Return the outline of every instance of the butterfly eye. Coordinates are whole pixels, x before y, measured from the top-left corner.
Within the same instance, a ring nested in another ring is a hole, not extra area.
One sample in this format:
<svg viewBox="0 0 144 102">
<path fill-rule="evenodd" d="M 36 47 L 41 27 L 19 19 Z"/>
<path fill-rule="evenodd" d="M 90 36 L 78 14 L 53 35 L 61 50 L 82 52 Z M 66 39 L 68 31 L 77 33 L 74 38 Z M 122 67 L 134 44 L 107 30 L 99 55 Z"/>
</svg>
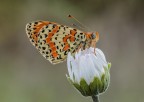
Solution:
<svg viewBox="0 0 144 102">
<path fill-rule="evenodd" d="M 94 33 L 92 33 L 91 36 L 92 39 L 95 39 L 96 38 L 96 34 Z"/>
</svg>

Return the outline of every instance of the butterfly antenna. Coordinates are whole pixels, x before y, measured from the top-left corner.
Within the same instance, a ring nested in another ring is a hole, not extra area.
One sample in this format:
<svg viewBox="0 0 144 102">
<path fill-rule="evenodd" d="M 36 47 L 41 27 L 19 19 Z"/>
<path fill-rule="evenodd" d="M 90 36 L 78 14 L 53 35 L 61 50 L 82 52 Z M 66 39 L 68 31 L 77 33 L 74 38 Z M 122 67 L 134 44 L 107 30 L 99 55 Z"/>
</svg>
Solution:
<svg viewBox="0 0 144 102">
<path fill-rule="evenodd" d="M 77 19 L 73 16 L 72 15 L 68 15 L 69 18 L 72 18 L 79 23 L 82 27 L 79 27 L 84 29 L 85 28 L 90 29 L 88 27 L 83 24 Z"/>
<path fill-rule="evenodd" d="M 79 26 L 75 24 L 71 24 L 73 25 L 71 26 L 78 27 L 81 29 L 86 29 L 83 27 Z"/>
</svg>

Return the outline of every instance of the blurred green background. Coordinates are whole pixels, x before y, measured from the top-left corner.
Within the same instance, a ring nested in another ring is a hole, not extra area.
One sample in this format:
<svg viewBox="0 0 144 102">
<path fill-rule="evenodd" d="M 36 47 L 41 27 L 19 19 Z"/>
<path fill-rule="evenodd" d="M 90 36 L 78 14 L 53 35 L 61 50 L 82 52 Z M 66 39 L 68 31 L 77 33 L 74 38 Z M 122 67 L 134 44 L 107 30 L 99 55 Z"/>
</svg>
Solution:
<svg viewBox="0 0 144 102">
<path fill-rule="evenodd" d="M 41 56 L 38 52 L 32 45 L 28 39 L 25 32 L 25 27 L 26 23 L 37 20 L 47 20 L 70 26 L 71 23 L 78 23 L 73 20 L 67 18 L 67 15 L 70 14 L 74 16 L 91 29 L 91 31 L 98 31 L 100 34 L 100 39 L 97 45 L 105 54 L 108 61 L 112 63 L 111 74 L 111 81 L 110 86 L 106 93 L 100 96 L 101 102 L 144 102 L 144 82 L 143 78 L 144 68 L 143 66 L 144 62 L 144 1 L 142 0 L 0 0 L 0 102 L 67 102 L 92 102 L 90 97 L 86 98 L 82 96 L 70 85 L 65 76 L 67 72 L 66 62 L 56 65 L 51 64 Z"/>
</svg>

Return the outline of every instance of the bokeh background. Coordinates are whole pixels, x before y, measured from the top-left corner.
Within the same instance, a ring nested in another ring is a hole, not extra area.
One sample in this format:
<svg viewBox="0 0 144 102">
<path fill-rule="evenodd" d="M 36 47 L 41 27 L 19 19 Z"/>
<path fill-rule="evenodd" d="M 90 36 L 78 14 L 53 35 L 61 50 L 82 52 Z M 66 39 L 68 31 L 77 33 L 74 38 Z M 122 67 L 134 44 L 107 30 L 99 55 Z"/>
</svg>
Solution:
<svg viewBox="0 0 144 102">
<path fill-rule="evenodd" d="M 144 45 L 144 0 L 0 0 L 0 102 L 67 102 L 92 102 L 91 98 L 89 97 L 86 98 L 82 96 L 70 85 L 65 76 L 67 72 L 66 62 L 56 65 L 51 64 L 40 55 L 36 49 L 32 46 L 27 37 L 25 31 L 25 27 L 26 23 L 37 20 L 47 20 L 70 26 L 73 23 L 78 24 L 74 20 L 67 18 L 67 15 L 70 14 L 74 16 L 91 29 L 91 31 L 98 31 L 100 34 L 100 39 L 97 45 L 98 48 L 102 49 L 106 56 L 107 60 L 112 63 L 111 74 L 111 81 L 110 86 L 106 93 L 100 96 L 101 102 L 144 102 Z"/>
</svg>

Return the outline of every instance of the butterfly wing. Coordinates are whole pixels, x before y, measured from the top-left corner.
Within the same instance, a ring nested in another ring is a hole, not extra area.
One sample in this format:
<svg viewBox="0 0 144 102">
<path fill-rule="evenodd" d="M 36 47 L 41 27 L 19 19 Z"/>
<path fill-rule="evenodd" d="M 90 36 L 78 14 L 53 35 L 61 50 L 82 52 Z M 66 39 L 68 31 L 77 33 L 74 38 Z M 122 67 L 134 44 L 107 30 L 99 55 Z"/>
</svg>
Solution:
<svg viewBox="0 0 144 102">
<path fill-rule="evenodd" d="M 85 35 L 82 31 L 69 27 L 57 24 L 57 23 L 42 21 L 37 21 L 39 22 L 35 25 L 34 26 L 35 22 L 27 24 L 26 30 L 27 32 L 28 37 L 29 37 L 31 42 L 39 51 L 44 57 L 52 63 L 55 64 L 62 62 L 66 59 L 68 52 L 69 52 L 73 53 L 78 47 L 81 43 L 81 42 L 86 40 L 86 36 Z M 30 27 L 28 26 L 33 25 Z"/>
</svg>

